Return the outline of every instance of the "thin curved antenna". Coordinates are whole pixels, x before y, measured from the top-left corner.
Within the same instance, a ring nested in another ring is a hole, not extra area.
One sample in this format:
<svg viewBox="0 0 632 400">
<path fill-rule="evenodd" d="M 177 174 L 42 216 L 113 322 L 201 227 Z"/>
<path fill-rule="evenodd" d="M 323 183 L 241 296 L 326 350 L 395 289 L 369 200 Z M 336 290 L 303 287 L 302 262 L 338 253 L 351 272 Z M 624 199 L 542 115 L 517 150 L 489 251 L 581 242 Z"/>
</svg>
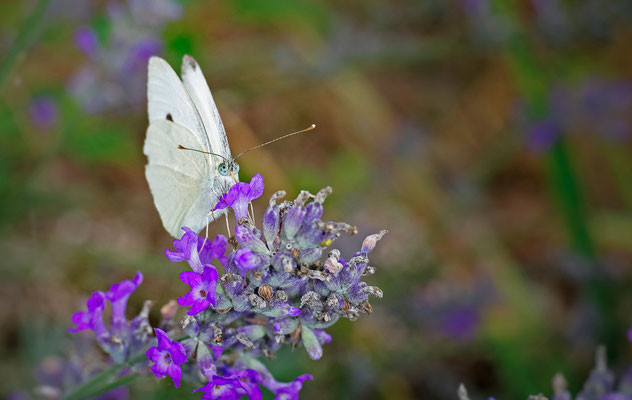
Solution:
<svg viewBox="0 0 632 400">
<path fill-rule="evenodd" d="M 226 161 L 228 162 L 228 159 L 227 159 L 223 156 L 215 153 L 209 152 L 204 151 L 196 149 L 188 148 L 181 145 L 178 145 L 178 149 L 184 150 L 188 150 L 198 152 L 205 154 L 215 155 L 220 157 Z"/>
<path fill-rule="evenodd" d="M 277 141 L 291 136 L 312 130 L 316 128 L 316 124 L 311 124 L 310 126 L 302 130 L 290 133 L 274 139 L 259 145 L 253 147 L 247 150 L 240 153 L 232 159 L 234 160 L 250 151 L 257 149 Z"/>
</svg>

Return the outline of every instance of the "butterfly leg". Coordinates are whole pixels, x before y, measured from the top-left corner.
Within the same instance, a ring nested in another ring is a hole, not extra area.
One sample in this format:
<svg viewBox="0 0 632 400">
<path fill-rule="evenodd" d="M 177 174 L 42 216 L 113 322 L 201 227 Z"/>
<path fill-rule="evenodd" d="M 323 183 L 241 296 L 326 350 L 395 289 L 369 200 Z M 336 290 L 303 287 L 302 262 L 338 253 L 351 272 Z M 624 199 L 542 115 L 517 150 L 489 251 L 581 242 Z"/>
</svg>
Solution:
<svg viewBox="0 0 632 400">
<path fill-rule="evenodd" d="M 203 244 L 199 252 L 203 252 L 201 251 L 203 250 L 205 245 L 208 240 L 208 232 L 209 218 L 209 214 L 207 214 L 206 217 L 206 221 L 205 236 L 205 240 L 204 238 Z"/>
<path fill-rule="evenodd" d="M 226 226 L 229 239 L 231 237 L 231 233 L 230 228 L 228 217 L 228 212 L 226 212 L 225 215 Z"/>
<path fill-rule="evenodd" d="M 251 212 L 251 222 L 254 226 L 255 225 L 255 221 L 254 208 L 251 201 L 250 203 L 249 203 L 249 204 Z"/>
</svg>

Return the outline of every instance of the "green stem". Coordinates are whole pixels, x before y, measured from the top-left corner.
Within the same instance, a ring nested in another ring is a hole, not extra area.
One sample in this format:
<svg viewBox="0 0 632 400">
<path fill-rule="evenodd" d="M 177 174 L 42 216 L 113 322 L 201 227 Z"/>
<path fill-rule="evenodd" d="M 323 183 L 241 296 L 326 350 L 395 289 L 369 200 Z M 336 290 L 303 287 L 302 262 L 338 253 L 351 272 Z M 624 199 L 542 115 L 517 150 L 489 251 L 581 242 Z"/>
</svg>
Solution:
<svg viewBox="0 0 632 400">
<path fill-rule="evenodd" d="M 555 190 L 571 236 L 572 247 L 580 254 L 590 260 L 596 260 L 595 247 L 593 241 L 590 236 L 585 211 L 585 206 L 577 178 L 573 170 L 564 139 L 562 138 L 558 142 L 550 151 L 550 158 L 551 162 L 550 167 L 552 183 Z"/>
<path fill-rule="evenodd" d="M 134 375 L 129 375 L 110 381 L 111 377 L 114 376 L 124 369 L 131 367 L 141 361 L 147 356 L 142 352 L 123 363 L 113 365 L 107 369 L 95 375 L 64 397 L 64 400 L 77 400 L 94 397 L 120 386 L 128 384 L 141 377 Z"/>
<path fill-rule="evenodd" d="M 2 88 L 20 54 L 25 51 L 32 42 L 37 32 L 37 29 L 44 17 L 49 4 L 51 0 L 40 0 L 34 7 L 33 11 L 21 25 L 15 41 L 8 53 L 4 56 L 4 60 L 0 65 L 0 89 Z"/>
</svg>

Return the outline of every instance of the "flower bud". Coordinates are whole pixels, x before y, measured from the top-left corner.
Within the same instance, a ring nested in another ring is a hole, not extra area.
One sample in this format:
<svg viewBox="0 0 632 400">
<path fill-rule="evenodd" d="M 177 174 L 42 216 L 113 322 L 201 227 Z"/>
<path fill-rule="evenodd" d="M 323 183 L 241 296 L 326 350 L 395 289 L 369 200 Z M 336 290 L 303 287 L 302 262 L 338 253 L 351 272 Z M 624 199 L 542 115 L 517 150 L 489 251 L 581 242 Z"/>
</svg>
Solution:
<svg viewBox="0 0 632 400">
<path fill-rule="evenodd" d="M 283 220 L 283 231 L 285 236 L 288 240 L 292 240 L 296 234 L 299 230 L 304 220 L 306 215 L 306 211 L 305 207 L 296 205 L 288 209 Z"/>
<path fill-rule="evenodd" d="M 279 232 L 280 224 L 280 214 L 278 206 L 275 204 L 266 209 L 263 219 L 263 234 L 267 244 L 271 248 L 272 248 L 274 241 L 277 236 Z"/>
<path fill-rule="evenodd" d="M 334 257 L 330 257 L 325 260 L 324 264 L 324 268 L 329 272 L 333 274 L 337 274 L 338 273 L 343 269 L 343 265 L 336 259 Z"/>
<path fill-rule="evenodd" d="M 160 311 L 163 321 L 168 321 L 173 320 L 178 309 L 178 305 L 176 301 L 172 299 L 168 303 L 161 307 Z"/>
<path fill-rule="evenodd" d="M 258 292 L 259 296 L 263 297 L 268 303 L 270 302 L 273 294 L 273 290 L 271 286 L 266 284 L 264 285 L 263 285 L 258 288 Z"/>
<path fill-rule="evenodd" d="M 367 253 L 371 252 L 375 247 L 377 243 L 388 231 L 386 230 L 381 230 L 381 231 L 375 234 L 367 236 L 364 240 L 362 244 L 361 252 L 366 254 Z"/>
<path fill-rule="evenodd" d="M 250 248 L 253 251 L 260 254 L 268 254 L 269 251 L 266 245 L 260 237 L 258 230 L 256 232 L 252 229 L 245 225 L 238 225 L 235 229 L 235 238 L 242 246 Z"/>
</svg>

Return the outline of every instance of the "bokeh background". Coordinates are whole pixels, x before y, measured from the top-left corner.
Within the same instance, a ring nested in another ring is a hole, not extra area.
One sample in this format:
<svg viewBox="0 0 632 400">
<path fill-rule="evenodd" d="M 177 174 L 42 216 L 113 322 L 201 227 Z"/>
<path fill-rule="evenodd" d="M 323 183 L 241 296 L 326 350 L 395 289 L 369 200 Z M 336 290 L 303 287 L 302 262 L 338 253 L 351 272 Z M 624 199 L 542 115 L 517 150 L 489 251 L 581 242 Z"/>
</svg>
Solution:
<svg viewBox="0 0 632 400">
<path fill-rule="evenodd" d="M 129 308 L 137 312 L 147 297 L 159 306 L 184 292 L 177 275 L 182 268 L 162 256 L 172 240 L 162 227 L 145 180 L 142 147 L 147 124 L 145 90 L 147 57 L 159 53 L 178 71 L 183 54 L 192 54 L 200 63 L 215 97 L 234 153 L 316 122 L 317 130 L 256 150 L 240 159 L 242 181 L 260 171 L 267 182 L 264 198 L 283 188 L 291 196 L 331 184 L 335 193 L 327 199 L 325 217 L 357 225 L 360 235 L 336 242 L 346 255 L 355 251 L 365 236 L 386 227 L 389 231 L 371 260 L 377 271 L 371 283 L 383 289 L 385 298 L 373 300 L 373 314 L 356 322 L 342 321 L 329 330 L 334 337 L 320 361 L 311 361 L 303 351 L 283 351 L 269 367 L 279 378 L 290 379 L 301 373 L 313 373 L 315 380 L 304 385 L 304 399 L 455 399 L 457 385 L 464 381 L 473 398 L 521 399 L 532 393 L 551 394 L 551 377 L 563 371 L 573 392 L 578 392 L 592 365 L 597 344 L 606 344 L 611 367 L 620 374 L 632 360 L 627 331 L 632 322 L 632 1 L 623 0 L 402 0 L 385 1 L 247 0 L 31 0 L 0 3 L 0 396 L 37 385 L 70 349 L 69 316 L 83 306 L 87 294 L 142 271 L 146 280 L 131 298 Z M 132 395 L 145 398 L 198 398 L 186 390 L 174 391 L 152 382 L 133 388 Z M 267 202 L 263 199 L 254 203 L 259 217 Z M 223 224 L 210 225 L 212 233 L 223 233 Z"/>
</svg>

